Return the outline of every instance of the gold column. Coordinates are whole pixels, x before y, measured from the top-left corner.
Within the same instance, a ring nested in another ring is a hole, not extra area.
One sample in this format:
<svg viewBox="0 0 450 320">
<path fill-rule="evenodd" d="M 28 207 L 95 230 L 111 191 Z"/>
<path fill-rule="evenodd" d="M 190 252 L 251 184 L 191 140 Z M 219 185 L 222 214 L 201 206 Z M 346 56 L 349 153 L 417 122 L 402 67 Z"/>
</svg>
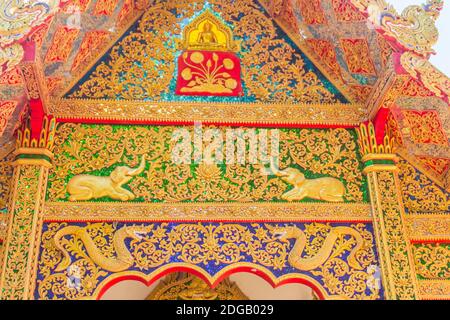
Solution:
<svg viewBox="0 0 450 320">
<path fill-rule="evenodd" d="M 392 151 L 392 141 L 386 135 L 382 144 L 378 145 L 375 136 L 374 124 L 370 123 L 366 125 L 361 125 L 358 131 L 360 147 L 363 155 L 363 161 L 365 165 L 364 172 L 367 175 L 371 202 L 375 237 L 377 244 L 381 270 L 386 299 L 393 300 L 399 299 L 406 300 L 417 299 L 417 287 L 411 250 L 409 242 L 406 237 L 404 218 L 404 209 L 401 196 L 398 174 L 397 162 L 398 158 Z"/>
<path fill-rule="evenodd" d="M 31 140 L 29 128 L 19 132 L 15 154 L 13 179 L 11 186 L 12 190 L 8 212 L 7 232 L 1 264 L 0 293 L 0 300 L 27 299 L 32 299 L 36 280 L 36 272 L 43 215 L 43 208 L 48 172 L 51 165 L 52 154 L 50 150 L 52 146 L 55 126 L 55 120 L 49 121 L 45 118 L 39 141 L 35 139 Z"/>
</svg>

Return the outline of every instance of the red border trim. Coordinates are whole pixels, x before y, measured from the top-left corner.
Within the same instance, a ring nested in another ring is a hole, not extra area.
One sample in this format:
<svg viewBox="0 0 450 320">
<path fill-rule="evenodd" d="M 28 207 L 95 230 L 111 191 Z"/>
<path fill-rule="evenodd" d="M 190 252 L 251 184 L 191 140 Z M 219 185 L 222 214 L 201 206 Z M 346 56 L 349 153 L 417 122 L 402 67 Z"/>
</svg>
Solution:
<svg viewBox="0 0 450 320">
<path fill-rule="evenodd" d="M 219 277 L 214 283 L 210 283 L 204 275 L 195 270 L 188 267 L 175 267 L 169 268 L 158 274 L 147 282 L 143 277 L 135 275 L 126 275 L 113 279 L 105 284 L 95 299 L 100 300 L 105 293 L 114 285 L 125 280 L 131 280 L 138 281 L 148 286 L 152 284 L 162 277 L 170 273 L 177 272 L 186 272 L 198 277 L 210 285 L 211 288 L 215 288 L 220 282 L 234 273 L 245 272 L 257 275 L 266 281 L 274 288 L 280 287 L 285 284 L 296 283 L 303 284 L 311 288 L 321 301 L 325 299 L 321 291 L 312 283 L 305 279 L 297 278 L 291 278 L 282 281 L 276 285 L 267 274 L 260 270 L 245 266 L 241 266 L 229 270 Z"/>
<path fill-rule="evenodd" d="M 446 238 L 448 239 L 440 238 L 436 238 L 438 239 L 429 239 L 419 240 L 421 239 L 415 240 L 414 239 L 410 240 L 411 245 L 412 244 L 450 244 L 450 239 Z"/>
<path fill-rule="evenodd" d="M 130 220 L 125 220 L 95 219 L 89 220 L 85 219 L 81 220 L 71 219 L 47 219 L 44 218 L 44 223 L 76 222 L 83 223 L 115 222 L 128 223 L 200 223 L 216 222 L 233 223 L 316 223 L 324 222 L 333 223 L 359 223 L 370 224 L 374 223 L 372 219 L 362 220 L 347 220 L 343 221 L 341 220 L 325 219 L 285 220 L 282 219 L 278 220 L 268 219 L 256 220 L 252 219 L 248 220 L 239 220 L 217 219 L 187 219 L 179 220 L 173 219 L 151 220 L 142 219 Z"/>
<path fill-rule="evenodd" d="M 55 120 L 59 123 L 63 123 L 67 122 L 72 123 L 105 124 L 147 125 L 166 126 L 172 125 L 179 126 L 190 126 L 197 122 L 200 122 L 204 125 L 212 125 L 234 127 L 251 127 L 274 128 L 329 128 L 327 129 L 336 128 L 343 128 L 348 129 L 357 127 L 356 125 L 334 124 L 327 125 L 323 124 L 313 124 L 307 123 L 303 124 L 299 123 L 289 123 L 285 124 L 277 123 L 268 123 L 246 122 L 231 122 L 209 121 L 189 121 L 151 120 L 136 120 L 102 119 L 80 118 L 58 118 Z"/>
</svg>

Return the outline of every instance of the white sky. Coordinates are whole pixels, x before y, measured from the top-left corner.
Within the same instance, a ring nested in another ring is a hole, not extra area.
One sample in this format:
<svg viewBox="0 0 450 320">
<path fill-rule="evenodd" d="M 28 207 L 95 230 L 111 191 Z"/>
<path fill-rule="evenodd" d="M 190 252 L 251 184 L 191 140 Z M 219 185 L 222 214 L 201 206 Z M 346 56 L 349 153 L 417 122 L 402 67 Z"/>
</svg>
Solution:
<svg viewBox="0 0 450 320">
<path fill-rule="evenodd" d="M 448 34 L 450 31 L 450 0 L 444 0 L 444 8 L 441 12 L 439 19 L 437 21 L 437 26 L 440 34 L 438 43 L 434 46 L 434 50 L 438 53 L 436 55 L 432 56 L 430 60 L 434 65 L 448 76 L 450 76 L 450 65 L 449 61 L 450 49 L 450 35 Z M 409 5 L 416 4 L 422 4 L 426 2 L 426 0 L 389 0 L 389 4 L 390 3 L 400 12 Z"/>
</svg>

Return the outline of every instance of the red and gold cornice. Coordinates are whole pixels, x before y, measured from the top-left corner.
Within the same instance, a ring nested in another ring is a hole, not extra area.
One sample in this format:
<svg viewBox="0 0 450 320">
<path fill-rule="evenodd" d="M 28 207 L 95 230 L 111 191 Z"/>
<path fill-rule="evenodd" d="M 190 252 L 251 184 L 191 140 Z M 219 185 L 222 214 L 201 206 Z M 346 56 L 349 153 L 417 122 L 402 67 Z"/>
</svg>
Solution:
<svg viewBox="0 0 450 320">
<path fill-rule="evenodd" d="M 289 127 L 302 126 L 337 127 L 355 127 L 365 118 L 364 106 L 357 104 L 281 104 L 247 103 L 208 103 L 186 102 L 154 102 L 123 100 L 122 101 L 112 100 L 61 99 L 51 101 L 49 105 L 49 112 L 61 122 L 131 123 L 136 124 L 191 124 L 196 121 L 208 124 L 247 126 Z"/>
</svg>

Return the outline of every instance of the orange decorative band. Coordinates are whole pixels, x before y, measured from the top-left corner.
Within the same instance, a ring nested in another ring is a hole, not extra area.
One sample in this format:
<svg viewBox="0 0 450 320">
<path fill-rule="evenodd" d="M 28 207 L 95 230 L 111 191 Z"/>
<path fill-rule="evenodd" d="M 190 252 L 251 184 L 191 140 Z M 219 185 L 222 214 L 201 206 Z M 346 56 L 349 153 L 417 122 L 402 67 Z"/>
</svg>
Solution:
<svg viewBox="0 0 450 320">
<path fill-rule="evenodd" d="M 391 163 L 373 163 L 375 164 L 365 165 L 367 166 L 363 169 L 363 173 L 366 174 L 371 173 L 369 172 L 386 171 L 392 171 L 396 172 L 400 170 L 398 168 L 395 164 Z"/>
<path fill-rule="evenodd" d="M 370 204 L 338 204 L 316 203 L 253 203 L 249 204 L 237 203 L 197 203 L 149 204 L 100 202 L 92 203 L 64 203 L 53 202 L 45 204 L 44 218 L 47 221 L 177 221 L 298 221 L 358 222 L 372 222 Z"/>
<path fill-rule="evenodd" d="M 395 154 L 378 154 L 372 153 L 363 156 L 362 159 L 363 162 L 374 161 L 390 161 L 396 163 L 398 160 L 399 159 L 397 155 Z"/>
<path fill-rule="evenodd" d="M 423 300 L 450 300 L 450 280 L 423 280 L 418 282 L 419 297 Z"/>
<path fill-rule="evenodd" d="M 23 165 L 28 165 L 43 166 L 51 169 L 52 165 L 47 159 L 31 158 L 18 158 L 20 159 L 16 159 L 13 163 L 14 166 Z"/>
<path fill-rule="evenodd" d="M 405 215 L 405 222 L 407 235 L 411 242 L 415 243 L 430 242 L 450 242 L 450 215 L 446 214 L 439 215 L 439 214 L 421 214 L 417 215 Z"/>
<path fill-rule="evenodd" d="M 31 155 L 35 155 L 39 156 L 39 155 L 47 157 L 51 159 L 53 159 L 54 154 L 47 149 L 41 148 L 19 148 L 14 151 L 14 154 L 18 156 L 24 154 Z"/>
<path fill-rule="evenodd" d="M 209 123 L 222 124 L 245 124 L 285 126 L 313 124 L 327 126 L 357 126 L 365 116 L 364 109 L 361 105 L 353 104 L 312 104 L 304 105 L 282 104 L 236 103 L 216 103 L 172 102 L 159 102 L 99 100 L 64 99 L 50 103 L 49 110 L 52 115 L 63 121 L 69 121 L 75 119 L 80 122 L 121 122 L 125 121 L 131 123 L 188 124 L 187 120 Z"/>
</svg>

